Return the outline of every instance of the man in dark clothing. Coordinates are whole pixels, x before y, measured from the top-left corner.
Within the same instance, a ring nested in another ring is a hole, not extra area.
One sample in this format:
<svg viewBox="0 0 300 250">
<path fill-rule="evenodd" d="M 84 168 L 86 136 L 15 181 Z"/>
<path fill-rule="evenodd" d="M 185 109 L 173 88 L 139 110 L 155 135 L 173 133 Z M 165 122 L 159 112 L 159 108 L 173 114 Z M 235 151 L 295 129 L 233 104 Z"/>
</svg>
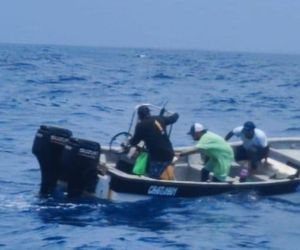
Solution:
<svg viewBox="0 0 300 250">
<path fill-rule="evenodd" d="M 133 136 L 129 142 L 131 146 L 136 146 L 140 141 L 144 141 L 150 157 L 150 161 L 148 169 L 148 173 L 150 177 L 159 179 L 161 175 L 168 166 L 172 162 L 174 155 L 174 151 L 166 130 L 166 126 L 175 123 L 180 116 L 176 113 L 166 117 L 161 115 L 159 116 L 151 116 L 150 111 L 148 107 L 143 105 L 138 108 L 138 117 L 140 121 L 137 124 L 135 128 L 135 132 Z"/>
</svg>

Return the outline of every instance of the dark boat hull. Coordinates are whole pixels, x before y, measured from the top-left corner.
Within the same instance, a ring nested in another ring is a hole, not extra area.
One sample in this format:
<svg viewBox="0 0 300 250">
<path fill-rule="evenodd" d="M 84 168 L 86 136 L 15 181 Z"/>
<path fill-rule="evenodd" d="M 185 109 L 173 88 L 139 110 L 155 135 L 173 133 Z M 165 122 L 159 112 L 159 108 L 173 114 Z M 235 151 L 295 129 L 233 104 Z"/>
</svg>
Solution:
<svg viewBox="0 0 300 250">
<path fill-rule="evenodd" d="M 271 195 L 294 192 L 300 184 L 300 180 L 299 178 L 292 180 L 287 179 L 281 180 L 277 180 L 266 182 L 232 183 L 218 183 L 196 182 L 165 181 L 144 179 L 132 178 L 126 178 L 126 176 L 120 175 L 114 172 L 110 172 L 111 177 L 110 186 L 111 190 L 117 193 L 124 193 L 138 195 L 156 196 L 177 197 L 197 197 L 213 195 L 229 192 L 233 192 L 254 191 L 261 195 Z"/>
</svg>

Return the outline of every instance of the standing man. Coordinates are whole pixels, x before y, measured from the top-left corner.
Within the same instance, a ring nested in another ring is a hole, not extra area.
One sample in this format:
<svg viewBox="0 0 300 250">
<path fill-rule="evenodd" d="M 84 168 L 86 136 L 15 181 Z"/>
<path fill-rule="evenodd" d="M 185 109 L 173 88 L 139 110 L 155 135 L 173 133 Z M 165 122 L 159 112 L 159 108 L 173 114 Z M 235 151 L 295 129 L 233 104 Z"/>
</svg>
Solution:
<svg viewBox="0 0 300 250">
<path fill-rule="evenodd" d="M 229 173 L 234 157 L 233 151 L 230 145 L 220 136 L 205 129 L 203 125 L 199 123 L 196 123 L 191 126 L 189 133 L 195 141 L 198 141 L 194 149 L 190 150 L 180 153 L 180 155 L 184 155 L 200 151 L 203 153 L 206 159 L 204 161 L 205 166 L 202 170 L 202 174 L 201 181 L 207 181 L 209 178 L 209 173 L 212 172 L 213 174 L 213 181 L 218 182 L 224 182 Z"/>
<path fill-rule="evenodd" d="M 225 137 L 226 142 L 234 135 L 238 137 L 242 140 L 242 145 L 236 147 L 235 152 L 235 157 L 236 161 L 244 160 L 248 160 L 250 162 L 251 170 L 255 170 L 258 166 L 261 160 L 268 157 L 269 148 L 267 138 L 265 133 L 261 130 L 256 128 L 255 124 L 250 121 L 246 121 L 243 126 L 237 127 L 228 133 Z"/>
<path fill-rule="evenodd" d="M 145 105 L 141 105 L 137 110 L 139 121 L 135 128 L 135 133 L 128 143 L 132 146 L 136 146 L 140 141 L 144 141 L 149 154 L 150 159 L 147 173 L 150 177 L 158 179 L 163 178 L 162 175 L 164 172 L 172 162 L 174 155 L 174 151 L 166 130 L 166 126 L 173 124 L 178 120 L 179 116 L 177 113 L 171 115 L 166 117 L 161 115 L 159 116 L 151 116 L 149 108 Z"/>
</svg>

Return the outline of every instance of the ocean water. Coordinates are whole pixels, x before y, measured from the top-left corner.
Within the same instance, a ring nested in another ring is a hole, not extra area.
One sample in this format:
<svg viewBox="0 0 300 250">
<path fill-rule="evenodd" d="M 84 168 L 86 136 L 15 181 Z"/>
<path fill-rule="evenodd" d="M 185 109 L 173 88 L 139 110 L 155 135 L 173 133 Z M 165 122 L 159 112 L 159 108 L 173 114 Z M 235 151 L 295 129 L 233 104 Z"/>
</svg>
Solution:
<svg viewBox="0 0 300 250">
<path fill-rule="evenodd" d="M 195 199 L 158 199 L 128 203 L 120 203 L 101 200 L 81 200 L 73 202 L 58 197 L 54 199 L 42 199 L 38 197 L 40 177 L 39 166 L 31 151 L 33 139 L 36 131 L 41 124 L 55 125 L 70 129 L 76 137 L 97 141 L 106 146 L 114 134 L 128 129 L 133 109 L 139 103 L 149 102 L 161 106 L 167 100 L 167 110 L 179 112 L 180 118 L 173 128 L 171 138 L 175 146 L 192 145 L 192 141 L 186 134 L 191 124 L 197 121 L 206 125 L 210 130 L 222 135 L 247 120 L 252 120 L 270 136 L 300 136 L 300 55 L 284 55 L 229 53 L 183 50 L 124 49 L 0 44 L 0 249 L 221 249 L 300 249 L 300 190 L 291 194 L 261 197 L 253 193 L 231 194 Z"/>
</svg>

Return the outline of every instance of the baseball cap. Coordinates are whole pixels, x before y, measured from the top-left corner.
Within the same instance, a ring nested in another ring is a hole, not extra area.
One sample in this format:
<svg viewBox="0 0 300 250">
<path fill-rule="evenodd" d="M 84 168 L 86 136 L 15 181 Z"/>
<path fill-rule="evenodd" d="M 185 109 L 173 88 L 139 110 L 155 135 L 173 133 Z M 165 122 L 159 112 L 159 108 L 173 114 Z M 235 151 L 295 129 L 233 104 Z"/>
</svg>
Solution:
<svg viewBox="0 0 300 250">
<path fill-rule="evenodd" d="M 255 124 L 253 122 L 249 121 L 248 121 L 244 123 L 243 127 L 243 131 L 250 131 L 255 129 Z"/>
<path fill-rule="evenodd" d="M 200 132 L 206 129 L 204 127 L 201 123 L 194 123 L 191 127 L 189 132 L 186 134 L 192 135 L 196 133 L 196 132 Z"/>
</svg>

